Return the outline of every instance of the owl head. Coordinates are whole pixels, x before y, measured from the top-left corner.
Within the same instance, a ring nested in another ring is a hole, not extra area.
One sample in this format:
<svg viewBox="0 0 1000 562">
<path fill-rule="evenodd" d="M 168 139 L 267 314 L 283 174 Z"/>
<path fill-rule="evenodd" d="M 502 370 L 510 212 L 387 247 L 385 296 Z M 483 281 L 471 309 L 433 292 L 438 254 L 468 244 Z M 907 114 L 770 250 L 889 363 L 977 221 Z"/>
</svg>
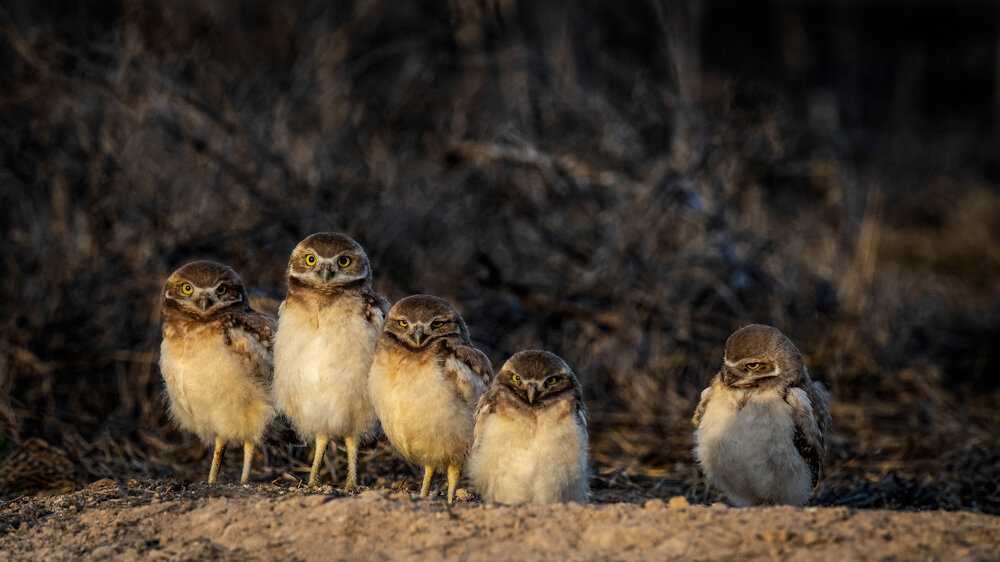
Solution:
<svg viewBox="0 0 1000 562">
<path fill-rule="evenodd" d="M 333 292 L 341 287 L 358 282 L 370 283 L 372 274 L 369 259 L 361 245 L 346 235 L 326 232 L 312 234 L 303 240 L 293 249 L 287 269 L 288 280 L 290 287 L 302 287 L 321 292 Z"/>
<path fill-rule="evenodd" d="M 245 288 L 235 271 L 225 265 L 210 261 L 196 261 L 187 264 L 178 269 L 168 277 L 163 290 L 164 309 L 180 311 L 198 317 L 208 317 L 233 307 L 242 309 L 249 307 L 247 293 Z"/>
<path fill-rule="evenodd" d="M 400 300 L 390 310 L 386 316 L 382 331 L 412 350 L 422 348 L 440 338 L 457 337 L 467 344 L 469 340 L 468 329 L 463 319 L 449 303 L 441 298 L 429 295 L 414 295 Z"/>
<path fill-rule="evenodd" d="M 578 397 L 580 385 L 574 373 L 560 357 L 550 352 L 537 350 L 529 350 L 516 353 L 505 362 L 494 382 L 507 387 L 519 398 L 530 405 L 542 403 L 567 393 L 576 392 Z"/>
<path fill-rule="evenodd" d="M 787 337 L 774 327 L 757 324 L 753 324 L 736 331 L 727 339 L 721 373 L 724 384 L 736 388 L 751 388 L 761 386 L 787 386 L 798 381 L 804 370 L 803 359 L 798 349 Z"/>
</svg>

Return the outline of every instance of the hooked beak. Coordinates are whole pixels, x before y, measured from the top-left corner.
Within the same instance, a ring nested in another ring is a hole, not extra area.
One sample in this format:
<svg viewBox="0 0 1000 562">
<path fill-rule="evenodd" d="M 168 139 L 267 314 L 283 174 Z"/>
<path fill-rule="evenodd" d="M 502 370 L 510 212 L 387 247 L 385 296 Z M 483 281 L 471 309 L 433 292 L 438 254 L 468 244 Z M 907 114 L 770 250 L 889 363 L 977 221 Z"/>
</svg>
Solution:
<svg viewBox="0 0 1000 562">
<path fill-rule="evenodd" d="M 537 387 L 533 385 L 527 386 L 527 397 L 529 404 L 533 404 L 534 399 L 537 393 Z"/>
<path fill-rule="evenodd" d="M 331 267 L 325 264 L 320 270 L 320 276 L 324 283 L 327 283 L 333 276 L 333 272 Z"/>
<path fill-rule="evenodd" d="M 728 367 L 723 367 L 723 383 L 727 385 L 727 386 L 731 386 L 739 380 L 738 374 L 735 370 Z"/>
<path fill-rule="evenodd" d="M 416 327 L 414 333 L 414 340 L 419 348 L 422 344 L 426 339 L 426 335 L 422 327 Z"/>
<path fill-rule="evenodd" d="M 201 297 L 197 302 L 197 303 L 203 311 L 207 311 L 210 306 L 210 300 L 207 294 Z"/>
</svg>

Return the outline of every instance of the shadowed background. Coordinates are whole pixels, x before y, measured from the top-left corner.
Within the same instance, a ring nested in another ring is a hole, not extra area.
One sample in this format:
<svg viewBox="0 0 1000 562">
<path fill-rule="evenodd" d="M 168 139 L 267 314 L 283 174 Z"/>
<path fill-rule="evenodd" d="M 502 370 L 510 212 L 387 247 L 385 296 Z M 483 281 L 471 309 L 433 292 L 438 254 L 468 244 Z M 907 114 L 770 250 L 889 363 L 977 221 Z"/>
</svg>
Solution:
<svg viewBox="0 0 1000 562">
<path fill-rule="evenodd" d="M 440 295 L 454 304 L 496 366 L 519 348 L 544 348 L 563 356 L 582 379 L 589 409 L 596 488 L 708 500 L 692 460 L 690 413 L 719 364 L 726 335 L 751 321 L 775 325 L 799 345 L 812 374 L 832 389 L 837 427 L 817 504 L 1000 511 L 1000 454 L 995 430 L 1000 383 L 991 373 L 1000 356 L 1000 8 L 989 3 L 829 2 L 539 2 L 453 0 L 447 3 L 367 2 L 12 2 L 0 7 L 0 292 L 0 497 L 71 489 L 103 477 L 203 479 L 210 460 L 202 443 L 173 429 L 166 415 L 158 366 L 161 285 L 169 272 L 192 259 L 211 258 L 234 266 L 263 310 L 273 313 L 284 294 L 284 268 L 293 245 L 313 231 L 344 231 L 365 246 L 373 262 L 376 288 L 393 301 L 417 291 Z M 289 482 L 304 475 L 309 452 L 279 423 L 253 478 Z M 410 469 L 381 447 L 361 461 L 361 483 L 397 486 Z"/>
</svg>

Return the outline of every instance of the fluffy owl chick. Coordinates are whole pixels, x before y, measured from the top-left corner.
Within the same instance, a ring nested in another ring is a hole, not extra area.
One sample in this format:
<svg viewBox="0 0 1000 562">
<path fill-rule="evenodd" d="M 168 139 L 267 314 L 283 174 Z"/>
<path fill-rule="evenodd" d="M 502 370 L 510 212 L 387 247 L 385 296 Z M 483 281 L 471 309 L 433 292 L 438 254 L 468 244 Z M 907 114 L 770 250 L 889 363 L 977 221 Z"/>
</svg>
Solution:
<svg viewBox="0 0 1000 562">
<path fill-rule="evenodd" d="M 227 266 L 208 261 L 197 261 L 185 265 L 169 276 L 163 291 L 164 321 L 160 360 L 160 368 L 165 382 L 171 416 L 180 427 L 193 432 L 210 445 L 214 440 L 215 450 L 208 481 L 212 484 L 216 481 L 225 447 L 229 442 L 241 442 L 244 447 L 244 462 L 241 483 L 247 483 L 255 444 L 259 443 L 267 426 L 274 416 L 270 393 L 272 373 L 272 339 L 276 327 L 274 320 L 250 308 L 246 290 L 235 272 Z"/>
<path fill-rule="evenodd" d="M 388 303 L 372 290 L 372 272 L 368 258 L 360 244 L 345 235 L 333 233 L 316 233 L 306 238 L 293 249 L 287 269 L 288 293 L 280 308 L 275 347 L 274 397 L 277 405 L 303 440 L 315 439 L 316 444 L 309 485 L 316 486 L 327 446 L 330 440 L 343 440 L 348 454 L 347 489 L 355 488 L 358 445 L 376 433 L 378 421 L 369 396 L 367 383 L 377 337 Z"/>
<path fill-rule="evenodd" d="M 573 372 L 560 357 L 548 352 L 535 350 L 516 353 L 503 365 L 491 387 L 480 399 L 475 414 L 474 440 L 468 459 L 467 472 L 473 485 L 486 501 L 514 504 L 528 503 L 587 502 L 589 495 L 588 472 L 588 440 L 582 389 Z"/>
<path fill-rule="evenodd" d="M 772 504 L 802 505 L 808 500 L 817 481 L 825 449 L 824 436 L 832 427 L 829 411 L 830 396 L 821 383 L 811 380 L 799 351 L 793 343 L 777 329 L 763 325 L 749 325 L 732 334 L 726 342 L 723 366 L 702 395 L 693 418 L 695 428 L 695 454 L 710 484 L 719 489 L 737 506 Z"/>
<path fill-rule="evenodd" d="M 455 488 L 472 440 L 474 407 L 492 378 L 492 367 L 487 357 L 472 346 L 464 319 L 445 301 L 434 296 L 416 295 L 398 301 L 388 313 L 377 344 L 370 377 L 371 397 L 386 436 L 394 448 L 407 460 L 426 467 L 420 496 L 427 497 L 434 471 L 448 470 L 448 502 L 453 502 Z"/>
</svg>

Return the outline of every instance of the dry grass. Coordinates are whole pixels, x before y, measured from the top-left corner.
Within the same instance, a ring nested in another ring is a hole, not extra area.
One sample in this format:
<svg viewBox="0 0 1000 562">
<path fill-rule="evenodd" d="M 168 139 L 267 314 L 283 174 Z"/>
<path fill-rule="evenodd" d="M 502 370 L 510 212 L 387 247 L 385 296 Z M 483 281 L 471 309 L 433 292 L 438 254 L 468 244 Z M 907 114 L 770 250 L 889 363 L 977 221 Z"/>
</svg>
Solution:
<svg viewBox="0 0 1000 562">
<path fill-rule="evenodd" d="M 905 151 L 888 151 L 896 136 L 859 158 L 867 133 L 810 122 L 828 98 L 806 103 L 770 85 L 700 68 L 698 36 L 682 31 L 704 14 L 687 4 L 624 15 L 591 4 L 573 11 L 557 2 L 456 2 L 442 13 L 410 3 L 314 4 L 125 2 L 81 20 L 85 6 L 55 16 L 28 5 L 0 9 L 0 210 L 3 226 L 0 320 L 0 497 L 73 487 L 104 477 L 199 479 L 207 466 L 202 445 L 172 429 L 161 401 L 158 292 L 168 272 L 192 258 L 213 258 L 233 265 L 266 306 L 282 296 L 284 260 L 296 242 L 313 231 L 342 230 L 362 241 L 374 261 L 377 288 L 394 300 L 418 291 L 439 294 L 458 305 L 478 342 L 496 364 L 520 348 L 546 348 L 564 356 L 582 378 L 592 415 L 593 457 L 610 489 L 673 490 L 703 500 L 690 452 L 689 412 L 718 363 L 727 333 L 750 321 L 776 324 L 799 344 L 814 375 L 831 386 L 837 401 L 830 476 L 819 491 L 820 504 L 1000 511 L 995 433 L 997 382 L 989 375 L 1000 333 L 1000 205 L 995 174 L 995 132 L 905 136 Z M 277 428 L 258 479 L 298 473 L 309 452 Z M 406 467 L 380 449 L 370 459 L 374 466 L 406 474 Z"/>
</svg>

